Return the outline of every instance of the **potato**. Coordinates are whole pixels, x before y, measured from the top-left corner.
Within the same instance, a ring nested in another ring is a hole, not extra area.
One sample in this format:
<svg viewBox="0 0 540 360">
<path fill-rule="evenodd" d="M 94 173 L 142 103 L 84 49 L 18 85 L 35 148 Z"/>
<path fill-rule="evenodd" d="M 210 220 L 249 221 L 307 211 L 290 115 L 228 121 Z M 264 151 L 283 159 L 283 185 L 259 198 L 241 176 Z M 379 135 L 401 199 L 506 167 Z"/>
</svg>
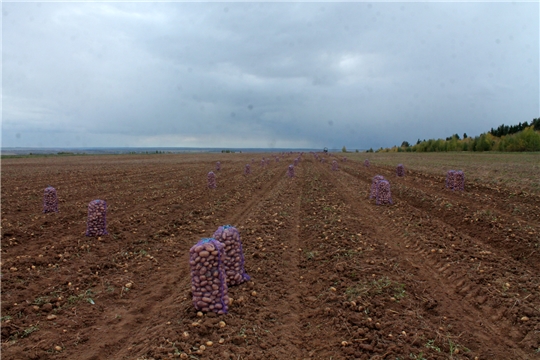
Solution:
<svg viewBox="0 0 540 360">
<path fill-rule="evenodd" d="M 86 236 L 96 236 L 107 235 L 108 233 L 106 230 L 106 210 L 107 206 L 105 201 L 101 200 L 95 200 L 90 202 L 88 206 L 88 215 Z"/>
<path fill-rule="evenodd" d="M 228 290 L 225 272 L 224 261 L 224 245 L 212 238 L 207 238 L 200 241 L 190 249 L 190 265 L 192 280 L 192 301 L 196 310 L 203 312 L 208 312 L 212 311 L 221 314 L 227 313 L 229 301 L 228 298 Z"/>
<path fill-rule="evenodd" d="M 236 228 L 230 225 L 225 225 L 219 227 L 212 237 L 224 245 L 224 253 L 225 255 L 223 261 L 227 282 L 228 286 L 232 286 L 237 285 L 249 280 L 250 278 L 245 271 L 244 266 L 244 258 L 240 234 Z"/>
<path fill-rule="evenodd" d="M 58 212 L 58 205 L 57 192 L 55 188 L 50 186 L 46 187 L 44 193 L 43 209 L 43 213 Z"/>
</svg>

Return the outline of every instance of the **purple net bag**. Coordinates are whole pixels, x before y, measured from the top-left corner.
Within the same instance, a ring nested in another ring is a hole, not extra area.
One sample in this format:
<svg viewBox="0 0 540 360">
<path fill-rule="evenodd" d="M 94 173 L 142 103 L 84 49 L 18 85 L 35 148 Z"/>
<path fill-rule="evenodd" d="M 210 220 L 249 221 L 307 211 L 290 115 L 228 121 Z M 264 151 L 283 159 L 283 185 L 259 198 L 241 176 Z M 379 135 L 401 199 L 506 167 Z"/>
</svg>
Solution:
<svg viewBox="0 0 540 360">
<path fill-rule="evenodd" d="M 384 177 L 381 175 L 377 175 L 373 177 L 370 192 L 370 199 L 376 197 L 377 189 L 377 182 L 381 180 L 384 180 Z"/>
<path fill-rule="evenodd" d="M 403 164 L 398 164 L 396 171 L 398 177 L 403 177 L 405 174 L 405 170 Z"/>
<path fill-rule="evenodd" d="M 458 190 L 463 191 L 464 189 L 464 183 L 465 179 L 464 172 L 460 170 L 460 171 L 449 170 L 447 173 L 446 181 L 445 186 L 453 191 Z"/>
<path fill-rule="evenodd" d="M 193 304 L 196 310 L 207 312 L 211 311 L 220 314 L 227 314 L 229 302 L 227 281 L 224 264 L 225 252 L 225 245 L 212 238 L 203 238 L 190 249 L 190 258 L 189 262 L 191 271 L 192 284 L 191 285 Z"/>
<path fill-rule="evenodd" d="M 94 200 L 89 203 L 88 208 L 88 214 L 86 236 L 96 236 L 107 235 L 108 233 L 106 229 L 106 212 L 107 206 L 105 201 L 101 200 Z"/>
<path fill-rule="evenodd" d="M 464 185 L 465 179 L 464 172 L 462 171 L 456 171 L 454 177 L 454 189 L 464 191 Z"/>
<path fill-rule="evenodd" d="M 217 188 L 216 177 L 214 173 L 215 172 L 210 171 L 207 176 L 207 180 L 208 188 L 213 189 Z"/>
<path fill-rule="evenodd" d="M 332 163 L 332 169 L 333 171 L 337 171 L 338 169 L 338 164 L 336 160 L 333 160 Z"/>
<path fill-rule="evenodd" d="M 58 205 L 57 192 L 55 188 L 54 187 L 48 186 L 44 191 L 43 209 L 43 213 L 58 212 Z"/>
<path fill-rule="evenodd" d="M 216 171 L 220 171 L 221 169 L 221 163 L 218 161 L 216 164 Z"/>
<path fill-rule="evenodd" d="M 389 204 L 393 204 L 391 196 L 390 187 L 390 183 L 386 180 L 379 180 L 376 185 L 377 190 L 376 199 L 376 204 L 379 205 Z"/>
<path fill-rule="evenodd" d="M 364 162 L 364 166 L 367 167 L 371 166 L 370 165 L 370 162 L 367 158 Z"/>
<path fill-rule="evenodd" d="M 445 185 L 445 187 L 450 189 L 452 190 L 454 189 L 455 175 L 455 171 L 453 170 L 449 170 L 447 173 Z"/>
<path fill-rule="evenodd" d="M 251 168 L 250 164 L 246 164 L 245 166 L 244 173 L 246 175 L 251 174 Z"/>
<path fill-rule="evenodd" d="M 294 167 L 293 165 L 289 165 L 287 172 L 287 176 L 290 178 L 293 178 L 295 176 L 294 173 Z"/>
<path fill-rule="evenodd" d="M 250 276 L 245 271 L 244 265 L 245 263 L 240 234 L 236 228 L 230 225 L 225 225 L 219 227 L 213 235 L 213 238 L 224 244 L 224 252 L 225 256 L 223 262 L 228 286 L 234 286 L 250 280 Z"/>
</svg>

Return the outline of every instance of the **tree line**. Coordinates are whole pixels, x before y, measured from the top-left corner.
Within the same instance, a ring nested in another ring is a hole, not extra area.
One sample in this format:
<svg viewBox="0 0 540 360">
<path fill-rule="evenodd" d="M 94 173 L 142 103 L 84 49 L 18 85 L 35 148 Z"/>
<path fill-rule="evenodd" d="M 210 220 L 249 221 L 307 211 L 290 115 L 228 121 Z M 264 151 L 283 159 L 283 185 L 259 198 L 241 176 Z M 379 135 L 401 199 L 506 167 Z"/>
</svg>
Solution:
<svg viewBox="0 0 540 360">
<path fill-rule="evenodd" d="M 502 124 L 496 129 L 492 129 L 488 132 L 474 137 L 470 137 L 464 132 L 462 139 L 457 133 L 445 139 L 440 139 L 418 140 L 414 146 L 405 141 L 399 146 L 384 149 L 380 148 L 377 152 L 433 152 L 456 151 L 476 151 L 480 152 L 485 151 L 520 152 L 531 151 L 540 151 L 540 118 L 534 118 L 531 123 L 525 122 L 510 126 Z M 368 152 L 373 151 L 371 148 Z"/>
<path fill-rule="evenodd" d="M 494 136 L 499 137 L 506 136 L 504 135 L 514 134 L 524 130 L 530 126 L 532 126 L 534 130 L 539 131 L 540 129 L 540 118 L 536 118 L 538 119 L 533 119 L 530 125 L 526 121 L 522 124 L 521 122 L 517 125 L 510 126 L 502 124 L 496 129 L 491 128 L 489 133 Z"/>
</svg>

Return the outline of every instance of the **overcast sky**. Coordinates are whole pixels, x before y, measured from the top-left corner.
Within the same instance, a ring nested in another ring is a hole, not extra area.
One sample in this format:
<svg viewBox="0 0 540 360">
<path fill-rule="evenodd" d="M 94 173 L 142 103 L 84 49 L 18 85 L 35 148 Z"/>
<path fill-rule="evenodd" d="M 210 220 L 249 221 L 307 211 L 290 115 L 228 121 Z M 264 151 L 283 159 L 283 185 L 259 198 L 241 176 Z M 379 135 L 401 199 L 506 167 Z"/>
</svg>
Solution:
<svg viewBox="0 0 540 360">
<path fill-rule="evenodd" d="M 477 135 L 503 123 L 517 124 L 540 116 L 539 64 L 539 3 L 477 3 L 394 3 L 260 3 L 256 2 L 216 3 L 16 3 L 2 2 L 2 147 L 50 147 L 139 146 L 340 148 L 345 145 L 349 150 L 394 146 L 406 140 L 414 144 L 417 139 L 444 138 L 455 133 Z"/>
</svg>

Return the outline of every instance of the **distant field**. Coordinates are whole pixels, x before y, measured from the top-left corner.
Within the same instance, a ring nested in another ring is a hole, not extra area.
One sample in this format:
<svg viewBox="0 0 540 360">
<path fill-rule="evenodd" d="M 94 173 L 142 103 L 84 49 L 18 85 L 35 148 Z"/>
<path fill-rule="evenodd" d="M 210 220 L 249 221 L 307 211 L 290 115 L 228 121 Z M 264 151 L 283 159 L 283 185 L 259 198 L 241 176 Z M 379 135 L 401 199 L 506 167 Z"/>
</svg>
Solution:
<svg viewBox="0 0 540 360">
<path fill-rule="evenodd" d="M 490 187 L 497 187 L 504 186 L 516 191 L 522 191 L 540 194 L 540 153 L 536 152 L 530 153 L 510 153 L 488 152 L 482 153 L 460 152 L 450 152 L 448 153 L 362 153 L 342 154 L 349 158 L 357 160 L 369 159 L 372 163 L 393 167 L 400 163 L 404 164 L 405 168 L 437 175 L 444 176 L 448 170 L 463 170 L 466 175 L 466 179 L 481 182 Z"/>
</svg>

